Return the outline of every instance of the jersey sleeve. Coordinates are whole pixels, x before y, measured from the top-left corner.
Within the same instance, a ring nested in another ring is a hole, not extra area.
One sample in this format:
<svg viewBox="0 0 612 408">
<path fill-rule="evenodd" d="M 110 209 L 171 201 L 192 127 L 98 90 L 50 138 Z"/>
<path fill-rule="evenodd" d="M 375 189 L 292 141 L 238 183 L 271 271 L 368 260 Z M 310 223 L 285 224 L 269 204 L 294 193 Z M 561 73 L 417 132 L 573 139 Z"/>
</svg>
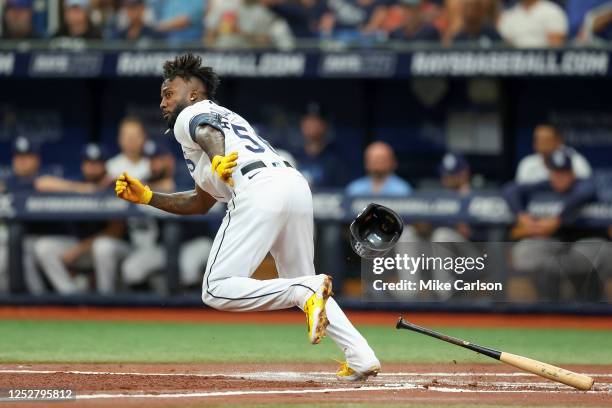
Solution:
<svg viewBox="0 0 612 408">
<path fill-rule="evenodd" d="M 204 101 L 185 108 L 179 115 L 175 124 L 174 131 L 177 141 L 183 146 L 192 149 L 199 149 L 199 145 L 195 142 L 195 133 L 198 126 L 204 125 L 208 125 L 218 130 L 224 134 L 221 115 L 215 112 L 211 111 L 208 101 Z"/>
</svg>

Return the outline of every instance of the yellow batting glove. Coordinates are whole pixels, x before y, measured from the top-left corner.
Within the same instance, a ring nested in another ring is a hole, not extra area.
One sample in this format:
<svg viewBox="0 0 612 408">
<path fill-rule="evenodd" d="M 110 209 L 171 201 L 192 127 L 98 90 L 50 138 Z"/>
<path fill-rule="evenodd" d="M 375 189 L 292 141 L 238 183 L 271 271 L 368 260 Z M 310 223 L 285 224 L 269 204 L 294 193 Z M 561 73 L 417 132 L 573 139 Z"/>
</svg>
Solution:
<svg viewBox="0 0 612 408">
<path fill-rule="evenodd" d="M 220 179 L 221 179 L 229 185 L 233 187 L 234 183 L 232 176 L 233 171 L 237 164 L 238 154 L 237 152 L 232 152 L 225 156 L 218 155 L 214 156 L 211 165 L 212 171 L 218 175 Z"/>
<path fill-rule="evenodd" d="M 115 185 L 115 192 L 118 197 L 130 202 L 137 204 L 149 204 L 152 198 L 153 193 L 148 186 L 144 185 L 137 179 L 130 176 L 125 172 L 117 178 Z"/>
</svg>

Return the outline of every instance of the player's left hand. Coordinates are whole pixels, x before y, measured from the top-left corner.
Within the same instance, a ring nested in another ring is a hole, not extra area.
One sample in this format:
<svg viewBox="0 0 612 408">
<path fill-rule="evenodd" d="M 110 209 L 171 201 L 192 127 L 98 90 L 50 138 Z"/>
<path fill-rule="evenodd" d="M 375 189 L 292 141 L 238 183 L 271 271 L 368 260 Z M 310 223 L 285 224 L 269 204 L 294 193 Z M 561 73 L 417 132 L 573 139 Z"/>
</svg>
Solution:
<svg viewBox="0 0 612 408">
<path fill-rule="evenodd" d="M 212 171 L 218 175 L 220 179 L 232 187 L 234 186 L 234 182 L 232 176 L 233 171 L 237 164 L 238 154 L 237 152 L 231 152 L 229 155 L 223 156 L 217 155 L 213 157 L 211 164 Z"/>
<path fill-rule="evenodd" d="M 151 200 L 153 194 L 149 187 L 143 184 L 137 179 L 130 176 L 125 172 L 117 178 L 115 185 L 115 191 L 117 196 L 127 201 L 137 204 L 148 204 Z"/>
</svg>

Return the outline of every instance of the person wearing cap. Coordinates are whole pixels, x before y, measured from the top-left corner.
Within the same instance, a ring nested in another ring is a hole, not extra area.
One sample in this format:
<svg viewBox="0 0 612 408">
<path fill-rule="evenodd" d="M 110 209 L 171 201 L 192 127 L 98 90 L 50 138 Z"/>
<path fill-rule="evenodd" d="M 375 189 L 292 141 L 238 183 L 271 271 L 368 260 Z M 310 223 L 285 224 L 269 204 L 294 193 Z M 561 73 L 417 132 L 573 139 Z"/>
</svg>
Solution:
<svg viewBox="0 0 612 408">
<path fill-rule="evenodd" d="M 596 192 L 595 185 L 592 179 L 579 179 L 574 170 L 572 157 L 573 153 L 570 149 L 563 147 L 552 152 L 545 160 L 546 167 L 549 173 L 548 180 L 537 183 L 526 184 L 510 183 L 504 190 L 504 195 L 509 207 L 516 216 L 517 223 L 512 234 L 513 238 L 536 237 L 549 237 L 557 233 L 558 229 L 565 223 L 571 222 L 580 208 L 585 204 L 596 198 Z M 527 213 L 526 208 L 529 198 L 538 193 L 550 192 L 562 200 L 561 211 L 557 215 L 538 219 Z"/>
<path fill-rule="evenodd" d="M 89 289 L 90 277 L 75 274 L 79 270 L 93 268 L 96 273 L 96 284 L 98 288 L 111 286 L 99 272 L 100 268 L 97 264 L 92 250 L 94 241 L 99 237 L 104 236 L 121 237 L 124 233 L 124 226 L 122 222 L 116 221 L 82 221 L 66 223 L 66 233 L 61 235 L 50 235 L 39 237 L 34 246 L 34 252 L 36 259 L 44 274 L 54 290 L 61 294 L 70 294 L 83 292 Z M 46 176 L 39 178 L 36 182 L 37 191 L 43 192 L 92 194 L 109 186 L 106 177 L 105 160 L 107 156 L 104 148 L 96 144 L 90 143 L 83 147 L 81 155 L 81 178 L 76 180 Z"/>
<path fill-rule="evenodd" d="M 457 195 L 461 200 L 468 200 L 472 193 L 471 180 L 471 168 L 466 158 L 462 154 L 448 152 L 443 157 L 438 166 L 438 171 L 440 183 L 445 190 Z M 482 230 L 475 229 L 466 223 L 462 222 L 454 225 L 436 227 L 432 232 L 431 237 L 431 242 L 467 242 L 473 240 L 479 241 L 487 239 Z"/>
<path fill-rule="evenodd" d="M 14 141 L 12 145 L 12 153 L 11 174 L 0 183 L 0 193 L 35 193 L 34 183 L 39 173 L 41 165 L 41 160 L 38 146 L 25 137 L 19 136 Z M 35 294 L 41 294 L 44 290 L 44 285 L 36 266 L 33 254 L 33 245 L 39 233 L 44 232 L 45 228 L 40 226 L 28 225 L 26 229 L 26 235 L 23 242 L 23 258 L 24 278 L 25 284 L 29 292 Z M 0 251 L 0 276 L 6 276 L 8 257 L 7 241 L 2 241 Z"/>
<path fill-rule="evenodd" d="M 92 143 L 83 147 L 81 154 L 81 167 L 82 179 L 75 180 L 48 175 L 38 177 L 35 181 L 35 187 L 38 192 L 61 192 L 84 193 L 82 194 L 93 193 L 108 188 L 112 181 L 106 175 L 105 163 L 108 158 L 107 152 L 102 146 Z"/>
<path fill-rule="evenodd" d="M 93 23 L 90 16 L 91 7 L 90 0 L 64 0 L 63 5 L 63 24 L 54 37 L 59 38 L 76 38 L 89 40 L 100 39 L 102 38 L 101 32 Z"/>
<path fill-rule="evenodd" d="M 308 103 L 305 114 L 301 117 L 300 126 L 300 131 L 303 142 L 302 148 L 292 152 L 300 171 L 308 181 L 312 188 L 318 188 L 343 187 L 348 181 L 346 173 L 346 168 L 335 144 L 328 140 L 328 121 L 322 108 L 318 103 Z"/>
<path fill-rule="evenodd" d="M 481 251 L 472 241 L 487 241 L 487 230 L 472 226 L 465 222 L 441 222 L 434 225 L 427 223 L 418 223 L 413 231 L 408 230 L 404 240 L 412 242 L 454 243 L 459 245 L 432 246 L 426 243 L 423 250 L 425 251 L 442 249 L 448 255 L 456 258 L 463 257 L 470 257 L 475 258 L 481 256 Z M 447 152 L 442 158 L 438 166 L 439 181 L 445 192 L 457 198 L 463 202 L 467 202 L 472 194 L 471 179 L 472 175 L 469 163 L 461 153 Z M 432 278 L 442 282 L 453 283 L 458 277 L 456 273 L 451 273 L 443 268 L 435 268 L 431 270 Z M 465 294 L 460 291 L 439 291 L 435 294 L 438 300 L 445 300 L 451 297 L 458 297 Z M 484 276 L 476 271 L 470 274 L 460 276 L 464 281 L 471 282 Z"/>
<path fill-rule="evenodd" d="M 533 145 L 534 153 L 523 158 L 518 164 L 515 181 L 520 184 L 536 183 L 548 180 L 549 176 L 549 170 L 546 164 L 547 158 L 555 151 L 564 147 L 571 157 L 573 169 L 576 176 L 581 179 L 591 178 L 592 170 L 586 158 L 574 149 L 564 145 L 564 139 L 561 133 L 554 125 L 543 123 L 536 126 L 533 133 Z"/>
<path fill-rule="evenodd" d="M 503 194 L 510 209 L 515 217 L 515 224 L 511 230 L 511 238 L 519 241 L 512 249 L 513 268 L 518 272 L 530 276 L 534 279 L 539 292 L 548 298 L 557 299 L 560 293 L 560 286 L 562 271 L 560 260 L 574 250 L 574 245 L 582 245 L 582 243 L 568 244 L 575 241 L 592 238 L 594 231 L 579 228 L 572 225 L 579 211 L 584 205 L 597 199 L 596 187 L 592 179 L 577 179 L 573 166 L 572 151 L 563 147 L 552 152 L 545 161 L 549 174 L 548 180 L 529 184 L 509 183 L 504 189 Z M 536 195 L 551 194 L 560 204 L 557 213 L 541 216 L 528 213 L 528 204 Z"/>
<path fill-rule="evenodd" d="M 12 171 L 9 177 L 4 180 L 4 190 L 10 192 L 29 192 L 34 191 L 34 182 L 39 173 L 41 165 L 41 160 L 39 152 L 39 146 L 28 139 L 20 136 L 15 139 L 12 146 Z"/>
<path fill-rule="evenodd" d="M 441 39 L 440 31 L 432 24 L 428 23 L 422 14 L 423 12 L 421 0 L 399 0 L 398 4 L 400 8 L 402 17 L 400 26 L 389 34 L 390 39 L 409 41 L 420 41 L 439 42 Z"/>
<path fill-rule="evenodd" d="M 146 39 L 151 40 L 161 39 L 161 34 L 146 23 L 145 18 L 147 9 L 145 0 L 121 0 L 121 9 L 125 14 L 127 21 L 127 25 L 126 27 L 115 32 L 113 36 L 113 39 L 133 41 Z"/>
<path fill-rule="evenodd" d="M 144 125 L 140 119 L 133 117 L 126 117 L 120 122 L 119 129 L 118 142 L 121 152 L 109 160 L 106 165 L 107 171 L 110 177 L 115 178 L 125 172 L 140 179 L 148 180 L 151 176 L 150 161 L 144 154 L 143 150 L 147 139 L 147 134 Z"/>
<path fill-rule="evenodd" d="M 407 196 L 412 192 L 412 188 L 410 184 L 396 175 L 395 171 L 397 167 L 397 163 L 394 152 L 391 146 L 384 142 L 378 141 L 369 145 L 366 149 L 364 155 L 364 165 L 366 172 L 366 176 L 353 181 L 345 189 L 347 195 L 352 197 L 357 196 Z"/>
<path fill-rule="evenodd" d="M 2 39 L 9 40 L 35 39 L 41 36 L 35 31 L 33 23 L 33 0 L 6 0 L 3 11 L 2 20 Z"/>
<path fill-rule="evenodd" d="M 144 144 L 144 155 L 149 159 L 150 165 L 150 176 L 147 180 L 148 184 L 152 189 L 167 192 L 175 191 L 176 187 L 174 178 L 176 167 L 175 157 L 165 143 L 149 140 Z"/>
</svg>

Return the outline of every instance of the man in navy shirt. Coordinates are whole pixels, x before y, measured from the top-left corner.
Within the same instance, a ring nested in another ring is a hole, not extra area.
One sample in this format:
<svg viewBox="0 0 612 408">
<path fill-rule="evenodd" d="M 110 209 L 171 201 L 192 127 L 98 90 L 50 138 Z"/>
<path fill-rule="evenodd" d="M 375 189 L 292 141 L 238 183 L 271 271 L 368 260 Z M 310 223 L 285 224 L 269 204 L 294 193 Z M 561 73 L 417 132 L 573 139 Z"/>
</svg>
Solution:
<svg viewBox="0 0 612 408">
<path fill-rule="evenodd" d="M 400 27 L 389 34 L 391 39 L 414 41 L 423 41 L 438 42 L 441 38 L 440 34 L 436 27 L 426 22 L 422 15 L 421 2 L 420 0 L 399 0 L 399 5 L 401 6 L 404 16 Z"/>
<path fill-rule="evenodd" d="M 109 221 L 85 221 L 66 223 L 66 232 L 62 235 L 55 234 L 39 237 L 34 245 L 34 252 L 44 274 L 55 291 L 64 294 L 70 294 L 86 291 L 89 286 L 89 278 L 84 275 L 78 275 L 73 272 L 77 269 L 93 267 L 96 273 L 96 281 L 99 291 L 106 293 L 111 291 L 114 282 L 108 283 L 110 278 L 100 274 L 95 259 L 95 255 L 92 251 L 95 239 L 101 236 L 121 237 L 124 233 L 124 225 L 121 221 L 113 220 Z M 37 188 L 40 192 L 73 193 L 93 193 L 107 188 L 105 160 L 109 157 L 101 146 L 94 144 L 89 144 L 83 147 L 81 156 L 82 160 L 81 167 L 82 177 L 76 180 L 47 176 L 42 177 L 36 182 Z"/>
<path fill-rule="evenodd" d="M 302 149 L 292 152 L 297 162 L 298 168 L 307 180 L 312 188 L 321 188 L 342 187 L 347 183 L 346 168 L 335 144 L 328 140 L 328 122 L 320 105 L 311 102 L 307 107 L 306 113 L 302 118 L 300 125 L 300 131 L 303 138 L 303 145 Z"/>
<path fill-rule="evenodd" d="M 592 179 L 578 179 L 573 170 L 571 152 L 564 147 L 553 152 L 545 161 L 550 173 L 549 180 L 532 184 L 519 184 L 512 182 L 504 190 L 504 196 L 511 210 L 516 215 L 516 223 L 511 232 L 511 237 L 516 240 L 521 240 L 512 248 L 512 260 L 515 271 L 528 275 L 534 280 L 540 294 L 548 300 L 559 299 L 561 279 L 566 275 L 575 275 L 580 272 L 575 266 L 568 271 L 567 266 L 573 264 L 574 254 L 581 252 L 579 245 L 586 245 L 582 242 L 573 243 L 573 241 L 588 238 L 593 235 L 592 231 L 584 231 L 572 225 L 580 209 L 586 204 L 596 199 L 596 188 Z M 538 194 L 550 194 L 560 201 L 558 212 L 542 216 L 535 216 L 528 212 L 528 204 Z"/>
<path fill-rule="evenodd" d="M 12 171 L 10 176 L 0 183 L 0 193 L 31 193 L 35 192 L 34 182 L 39 175 L 41 164 L 38 146 L 23 136 L 18 136 L 13 143 Z M 43 224 L 28 224 L 26 230 L 26 235 L 23 241 L 23 256 L 24 280 L 26 287 L 30 293 L 38 294 L 44 292 L 44 284 L 37 270 L 33 253 L 33 247 L 37 236 L 49 230 L 51 226 Z M 0 265 L 7 265 L 7 251 L 3 249 L 0 253 Z"/>
<path fill-rule="evenodd" d="M 496 28 L 491 25 L 487 24 L 487 17 L 486 10 L 484 6 L 483 0 L 463 0 L 462 13 L 463 28 L 453 37 L 453 42 L 475 42 L 484 45 L 489 45 L 496 42 L 501 42 L 502 39 Z"/>
</svg>

